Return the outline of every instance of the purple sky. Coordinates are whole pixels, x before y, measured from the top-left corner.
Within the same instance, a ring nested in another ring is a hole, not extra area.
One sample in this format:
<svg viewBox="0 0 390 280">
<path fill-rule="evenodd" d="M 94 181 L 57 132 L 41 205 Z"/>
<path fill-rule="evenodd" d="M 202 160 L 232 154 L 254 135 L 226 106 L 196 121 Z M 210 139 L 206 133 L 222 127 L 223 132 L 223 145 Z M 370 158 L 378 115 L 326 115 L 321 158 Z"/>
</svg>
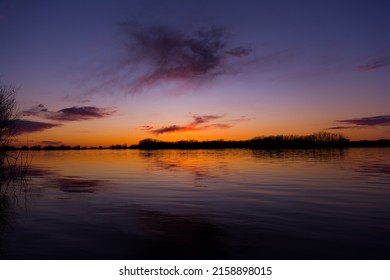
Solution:
<svg viewBox="0 0 390 280">
<path fill-rule="evenodd" d="M 22 144 L 28 138 L 31 143 L 57 143 L 91 145 L 122 143 L 131 144 L 148 137 L 163 139 L 245 139 L 261 135 L 280 134 L 306 134 L 323 130 L 344 134 L 353 139 L 367 139 L 390 138 L 390 35 L 390 1 L 170 1 L 7 1 L 0 1 L 0 79 L 2 83 L 16 85 L 20 116 L 28 126 L 25 133 L 20 129 L 19 140 Z"/>
</svg>

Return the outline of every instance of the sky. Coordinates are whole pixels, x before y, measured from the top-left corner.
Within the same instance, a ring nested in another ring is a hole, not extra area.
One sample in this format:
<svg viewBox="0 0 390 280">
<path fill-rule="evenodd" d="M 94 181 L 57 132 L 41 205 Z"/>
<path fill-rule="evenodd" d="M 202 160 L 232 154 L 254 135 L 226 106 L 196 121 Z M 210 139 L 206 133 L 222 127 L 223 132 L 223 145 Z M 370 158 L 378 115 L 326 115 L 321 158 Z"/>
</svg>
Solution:
<svg viewBox="0 0 390 280">
<path fill-rule="evenodd" d="M 228 140 L 249 139 L 258 136 L 286 134 L 305 135 L 321 131 L 340 133 L 353 140 L 390 138 L 390 2 L 385 0 L 349 1 L 215 0 L 211 1 L 145 0 L 43 1 L 0 0 L 0 83 L 15 86 L 18 108 L 16 143 L 20 145 L 73 145 L 92 146 L 116 144 L 135 144 L 146 137 L 169 141 L 192 139 L 199 140 L 224 139 Z"/>
</svg>

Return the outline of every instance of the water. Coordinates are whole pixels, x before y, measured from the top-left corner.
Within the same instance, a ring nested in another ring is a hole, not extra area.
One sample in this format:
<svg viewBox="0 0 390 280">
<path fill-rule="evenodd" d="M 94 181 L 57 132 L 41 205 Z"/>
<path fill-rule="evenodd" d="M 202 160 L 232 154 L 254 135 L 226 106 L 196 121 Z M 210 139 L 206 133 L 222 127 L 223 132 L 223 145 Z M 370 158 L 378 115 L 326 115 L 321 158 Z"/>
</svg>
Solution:
<svg viewBox="0 0 390 280">
<path fill-rule="evenodd" d="M 0 199 L 0 258 L 5 259 L 390 259 L 390 148 L 352 148 L 343 149 L 253 151 L 249 150 L 173 150 L 151 151 L 125 150 L 49 151 L 30 152 L 31 163 L 25 179 L 29 192 L 8 194 Z"/>
</svg>

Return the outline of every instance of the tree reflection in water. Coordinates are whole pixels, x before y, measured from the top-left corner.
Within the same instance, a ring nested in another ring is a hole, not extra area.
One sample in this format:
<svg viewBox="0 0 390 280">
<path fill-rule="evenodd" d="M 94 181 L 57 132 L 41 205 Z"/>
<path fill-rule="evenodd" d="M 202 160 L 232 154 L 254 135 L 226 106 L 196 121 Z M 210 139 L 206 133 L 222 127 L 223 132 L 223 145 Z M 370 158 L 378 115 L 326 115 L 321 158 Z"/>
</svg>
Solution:
<svg viewBox="0 0 390 280">
<path fill-rule="evenodd" d="M 2 151 L 0 157 L 0 257 L 2 254 L 2 238 L 5 230 L 11 226 L 11 209 L 13 204 L 21 206 L 25 200 L 28 189 L 27 181 L 25 177 L 28 165 L 26 158 L 20 157 L 20 155 L 14 156 Z"/>
</svg>

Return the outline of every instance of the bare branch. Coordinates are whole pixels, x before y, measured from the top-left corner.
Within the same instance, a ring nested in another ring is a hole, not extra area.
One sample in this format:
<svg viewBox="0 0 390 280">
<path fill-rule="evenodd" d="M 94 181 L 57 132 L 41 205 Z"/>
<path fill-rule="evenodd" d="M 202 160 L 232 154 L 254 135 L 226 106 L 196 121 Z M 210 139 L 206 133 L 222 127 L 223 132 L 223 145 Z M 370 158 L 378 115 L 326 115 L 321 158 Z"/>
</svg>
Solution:
<svg viewBox="0 0 390 280">
<path fill-rule="evenodd" d="M 0 149 L 2 150 L 8 143 L 11 136 L 11 126 L 16 117 L 16 108 L 15 87 L 11 85 L 6 85 L 0 84 Z"/>
</svg>

